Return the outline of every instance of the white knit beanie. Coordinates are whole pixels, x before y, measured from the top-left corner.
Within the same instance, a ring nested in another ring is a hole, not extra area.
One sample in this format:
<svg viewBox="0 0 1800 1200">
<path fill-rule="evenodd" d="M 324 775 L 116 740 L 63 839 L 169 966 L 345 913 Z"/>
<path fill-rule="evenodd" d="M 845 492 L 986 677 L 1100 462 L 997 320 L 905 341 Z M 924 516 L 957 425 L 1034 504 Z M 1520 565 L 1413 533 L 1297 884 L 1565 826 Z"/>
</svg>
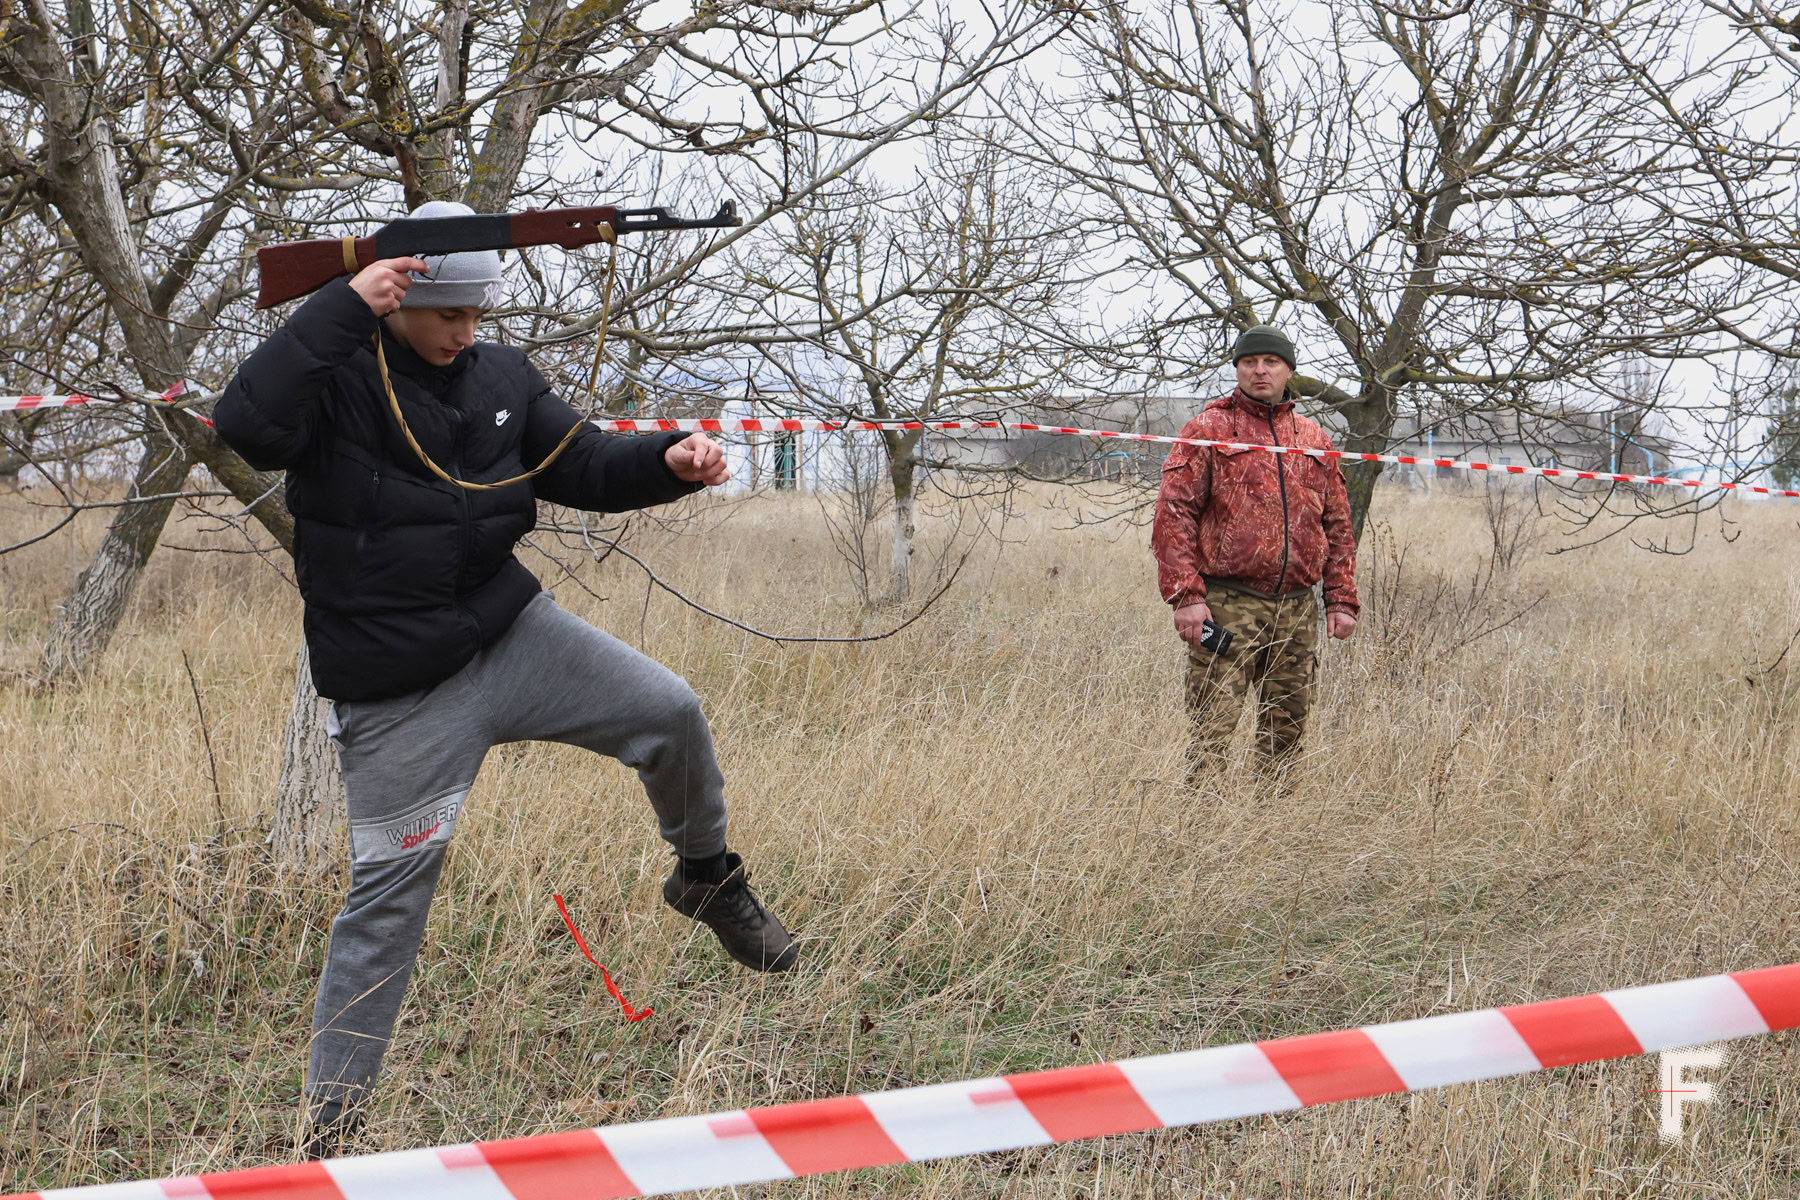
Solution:
<svg viewBox="0 0 1800 1200">
<path fill-rule="evenodd" d="M 499 254 L 494 250 L 477 250 L 423 258 L 431 270 L 426 274 L 414 273 L 412 282 L 402 301 L 403 308 L 451 308 L 472 307 L 486 309 L 497 308 L 504 298 L 505 286 Z M 433 200 L 419 206 L 408 215 L 417 218 L 429 218 L 474 215 L 474 210 L 461 202 Z"/>
</svg>

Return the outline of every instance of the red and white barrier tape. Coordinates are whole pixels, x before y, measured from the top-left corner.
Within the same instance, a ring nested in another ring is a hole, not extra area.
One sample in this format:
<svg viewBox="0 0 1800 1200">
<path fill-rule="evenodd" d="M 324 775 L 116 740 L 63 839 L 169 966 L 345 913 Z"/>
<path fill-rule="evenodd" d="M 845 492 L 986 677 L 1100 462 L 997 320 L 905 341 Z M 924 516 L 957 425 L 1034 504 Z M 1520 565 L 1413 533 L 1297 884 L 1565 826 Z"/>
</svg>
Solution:
<svg viewBox="0 0 1800 1200">
<path fill-rule="evenodd" d="M 70 407 L 98 403 L 115 403 L 139 401 L 150 403 L 171 403 L 191 389 L 185 380 L 178 382 L 154 399 L 141 397 L 111 396 L 94 396 L 79 394 L 20 396 L 0 396 L 0 411 L 27 411 L 43 408 Z"/>
<path fill-rule="evenodd" d="M 631 433 L 680 431 L 729 434 L 754 433 L 876 431 L 959 431 L 998 430 L 1240 450 L 1255 449 L 1333 460 L 1419 466 L 1535 477 L 1578 479 L 1691 489 L 1717 489 L 1800 499 L 1800 490 L 1775 488 L 1725 480 L 1679 479 L 1662 476 L 1530 466 L 1414 456 L 1276 446 L 1119 431 L 990 420 L 890 421 L 758 418 L 740 419 L 695 418 L 691 419 L 595 419 L 592 423 L 604 431 Z M 0 397 L 0 411 L 119 401 L 119 397 L 63 396 Z M 186 389 L 182 383 L 160 398 L 169 401 Z"/>
<path fill-rule="evenodd" d="M 90 404 L 108 404 L 140 402 L 150 404 L 175 404 L 192 390 L 186 380 L 178 382 L 156 398 L 116 396 L 93 396 L 78 394 L 0 397 L 0 411 L 28 411 L 41 408 L 72 407 Z M 205 416 L 190 410 L 183 410 L 202 423 L 212 427 L 213 422 Z"/>
<path fill-rule="evenodd" d="M 121 401 L 122 397 L 92 396 L 77 394 L 60 395 L 33 395 L 0 397 L 0 411 L 26 411 L 42 408 L 67 407 L 96 403 L 112 403 Z"/>
<path fill-rule="evenodd" d="M 1536 1003 L 1109 1063 L 556 1134 L 191 1177 L 47 1191 L 37 1200 L 163 1200 L 172 1196 L 278 1200 L 566 1200 L 647 1195 L 743 1184 L 908 1161 L 919 1161 L 1278 1112 L 1305 1106 L 1476 1081 L 1800 1027 L 1800 965 L 1789 965 Z"/>
<path fill-rule="evenodd" d="M 1591 480 L 1698 489 L 1710 488 L 1800 498 L 1800 490 L 1789 490 L 1722 480 L 1692 480 L 1646 475 L 1505 464 L 1414 456 L 1313 449 L 1029 423 L 980 420 L 936 421 L 892 421 L 781 419 L 596 419 L 593 423 L 601 429 L 616 432 L 646 432 L 669 431 L 733 433 L 766 432 L 904 431 L 1000 430 L 1240 450 L 1255 449 L 1333 460 L 1422 466 L 1526 476 Z"/>
</svg>

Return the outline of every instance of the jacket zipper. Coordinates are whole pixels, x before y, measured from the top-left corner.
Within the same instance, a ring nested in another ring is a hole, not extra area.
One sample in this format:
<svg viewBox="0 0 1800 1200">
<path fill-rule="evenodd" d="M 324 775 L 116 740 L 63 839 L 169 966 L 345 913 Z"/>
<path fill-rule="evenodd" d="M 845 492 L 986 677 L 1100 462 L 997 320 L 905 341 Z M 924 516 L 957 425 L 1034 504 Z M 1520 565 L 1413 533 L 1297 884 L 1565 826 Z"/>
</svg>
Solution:
<svg viewBox="0 0 1800 1200">
<path fill-rule="evenodd" d="M 1276 597 L 1282 596 L 1290 549 L 1289 539 L 1290 521 L 1288 499 L 1285 486 L 1284 454 L 1274 453 L 1278 479 L 1278 488 L 1281 500 L 1283 544 L 1281 564 L 1273 592 Z M 1267 413 L 1272 445 L 1281 445 L 1275 422 L 1275 410 L 1271 405 Z"/>
<path fill-rule="evenodd" d="M 480 622 L 461 602 L 461 589 L 471 551 L 472 507 L 469 489 L 455 486 L 462 512 L 461 534 L 456 575 L 454 585 L 456 589 L 455 606 L 474 626 L 477 637 L 478 650 L 486 646 Z M 445 404 L 450 409 L 455 426 L 454 441 L 454 475 L 458 478 L 466 478 L 463 459 L 466 422 L 464 414 L 453 405 Z"/>
</svg>

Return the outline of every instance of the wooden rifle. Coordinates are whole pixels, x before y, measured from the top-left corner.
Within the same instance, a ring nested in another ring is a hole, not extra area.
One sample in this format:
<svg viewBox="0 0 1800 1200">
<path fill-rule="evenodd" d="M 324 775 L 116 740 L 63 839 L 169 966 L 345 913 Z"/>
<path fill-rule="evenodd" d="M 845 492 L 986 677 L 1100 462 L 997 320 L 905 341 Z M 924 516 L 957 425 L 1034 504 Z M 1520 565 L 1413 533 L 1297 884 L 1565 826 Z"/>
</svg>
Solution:
<svg viewBox="0 0 1800 1200">
<path fill-rule="evenodd" d="M 728 228 L 742 225 L 734 201 L 726 200 L 712 217 L 680 218 L 661 207 L 626 209 L 610 206 L 534 209 L 517 214 L 481 214 L 395 219 L 368 236 L 283 243 L 258 248 L 259 290 L 255 307 L 261 310 L 308 294 L 332 280 L 386 258 L 439 256 L 464 251 L 512 249 L 540 245 L 558 245 L 570 250 L 598 243 L 612 244 L 618 235 L 671 230 Z"/>
</svg>

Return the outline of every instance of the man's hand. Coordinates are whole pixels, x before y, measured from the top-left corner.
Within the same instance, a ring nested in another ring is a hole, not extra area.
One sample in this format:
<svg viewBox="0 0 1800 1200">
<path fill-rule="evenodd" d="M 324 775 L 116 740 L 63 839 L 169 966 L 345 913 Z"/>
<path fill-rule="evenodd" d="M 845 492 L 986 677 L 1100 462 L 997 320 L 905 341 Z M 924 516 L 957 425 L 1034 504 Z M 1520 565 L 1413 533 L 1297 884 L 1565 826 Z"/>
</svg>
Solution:
<svg viewBox="0 0 1800 1200">
<path fill-rule="evenodd" d="M 695 433 L 669 447 L 665 454 L 665 461 L 671 471 L 684 482 L 699 482 L 709 486 L 717 486 L 729 479 L 729 470 L 721 447 L 701 433 Z"/>
<path fill-rule="evenodd" d="M 412 281 L 410 272 L 428 273 L 429 265 L 420 259 L 412 257 L 398 257 L 378 261 L 362 269 L 352 278 L 350 286 L 369 306 L 376 316 L 383 317 L 397 311 Z"/>
<path fill-rule="evenodd" d="M 1332 638 L 1340 640 L 1350 638 L 1356 626 L 1356 616 L 1340 611 L 1332 611 L 1327 614 L 1326 621 L 1328 635 Z"/>
<path fill-rule="evenodd" d="M 1191 644 L 1198 645 L 1204 636 L 1204 623 L 1211 620 L 1210 607 L 1202 601 L 1177 608 L 1174 612 L 1174 621 L 1177 634 L 1183 640 Z"/>
</svg>

